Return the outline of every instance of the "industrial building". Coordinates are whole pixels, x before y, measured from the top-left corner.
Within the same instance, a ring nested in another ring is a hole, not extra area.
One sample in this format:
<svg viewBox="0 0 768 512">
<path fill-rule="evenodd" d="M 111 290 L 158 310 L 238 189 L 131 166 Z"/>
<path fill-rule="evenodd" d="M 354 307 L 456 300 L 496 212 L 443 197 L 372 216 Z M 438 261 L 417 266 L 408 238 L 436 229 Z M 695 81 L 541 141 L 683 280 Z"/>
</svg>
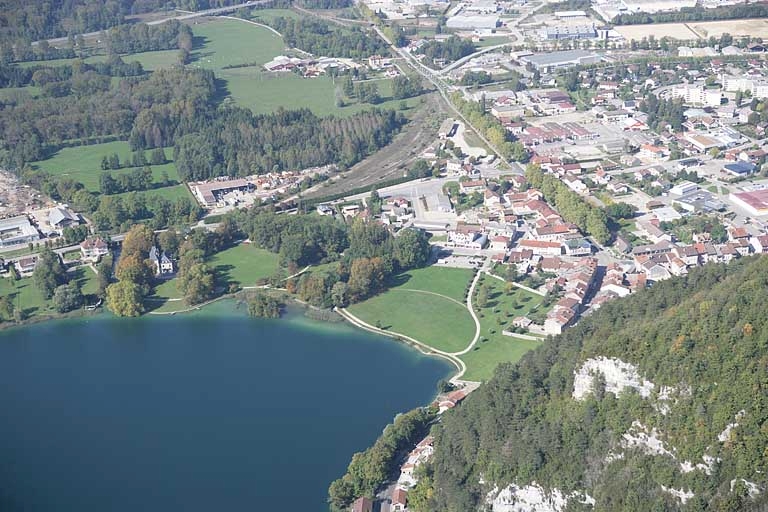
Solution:
<svg viewBox="0 0 768 512">
<path fill-rule="evenodd" d="M 525 56 L 520 58 L 520 61 L 526 64 L 530 64 L 536 69 L 543 72 L 549 72 L 555 69 L 579 65 L 594 64 L 602 61 L 602 57 L 592 52 L 584 50 L 568 50 L 562 51 Z"/>
<path fill-rule="evenodd" d="M 593 24 L 584 24 L 582 25 L 568 25 L 550 26 L 543 29 L 541 33 L 542 39 L 551 40 L 593 39 L 597 37 L 597 32 Z"/>
<path fill-rule="evenodd" d="M 0 247 L 5 247 L 33 242 L 39 240 L 40 236 L 38 231 L 30 222 L 27 216 L 19 216 L 0 220 Z"/>
<path fill-rule="evenodd" d="M 501 22 L 499 17 L 494 15 L 478 15 L 476 16 L 455 16 L 451 17 L 447 20 L 446 25 L 448 28 L 461 30 L 484 29 L 494 29 L 500 26 Z"/>
<path fill-rule="evenodd" d="M 216 205 L 222 195 L 235 191 L 250 191 L 254 189 L 254 185 L 245 179 L 235 179 L 231 180 L 207 182 L 203 182 L 191 185 L 194 194 L 201 204 L 208 207 Z"/>
</svg>

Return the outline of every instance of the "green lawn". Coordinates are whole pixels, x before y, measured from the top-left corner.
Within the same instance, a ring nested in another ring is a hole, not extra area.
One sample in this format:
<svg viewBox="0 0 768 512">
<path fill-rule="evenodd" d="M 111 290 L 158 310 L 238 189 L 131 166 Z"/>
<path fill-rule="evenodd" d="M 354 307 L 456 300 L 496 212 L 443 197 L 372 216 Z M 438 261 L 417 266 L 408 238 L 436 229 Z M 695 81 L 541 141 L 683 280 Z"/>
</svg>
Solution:
<svg viewBox="0 0 768 512">
<path fill-rule="evenodd" d="M 46 160 L 31 163 L 33 167 L 47 172 L 56 176 L 68 177 L 80 182 L 90 191 L 99 191 L 99 175 L 102 173 L 101 164 L 103 157 L 115 154 L 119 156 L 121 163 L 125 161 L 133 155 L 127 140 L 105 143 L 63 148 Z M 151 166 L 155 183 L 160 182 L 164 170 L 170 180 L 179 181 L 179 176 L 174 163 Z M 135 168 L 127 168 L 110 172 L 115 176 L 121 173 L 131 173 Z M 172 148 L 165 148 L 166 158 L 172 158 L 173 154 Z M 145 156 L 149 159 L 152 151 L 146 151 Z"/>
<path fill-rule="evenodd" d="M 464 302 L 465 291 L 473 276 L 473 272 L 468 269 L 462 269 L 432 266 L 405 272 L 395 277 L 391 286 L 403 289 L 428 291 L 449 297 L 460 302 Z"/>
<path fill-rule="evenodd" d="M 27 317 L 46 312 L 51 312 L 50 307 L 50 302 L 45 299 L 40 291 L 35 286 L 32 278 L 24 278 L 14 282 L 11 278 L 0 278 L 0 296 L 10 295 L 13 299 L 14 307 L 19 307 L 24 311 Z"/>
<path fill-rule="evenodd" d="M 480 286 L 486 285 L 489 289 L 488 302 L 484 308 L 476 310 L 480 316 L 481 330 L 481 338 L 473 350 L 460 358 L 467 364 L 467 371 L 463 377 L 468 380 L 484 381 L 491 377 L 494 369 L 500 362 L 513 362 L 518 360 L 529 350 L 538 346 L 539 342 L 515 337 L 504 336 L 502 332 L 512 321 L 515 317 L 526 315 L 541 303 L 543 297 L 518 288 L 513 288 L 510 293 L 506 293 L 506 283 L 489 276 L 483 276 L 477 286 L 473 303 L 477 302 L 476 296 Z"/>
<path fill-rule="evenodd" d="M 210 264 L 215 267 L 221 282 L 227 285 L 234 283 L 244 286 L 255 286 L 257 281 L 272 276 L 278 267 L 278 255 L 256 247 L 250 244 L 241 244 L 214 255 L 210 260 Z"/>
<path fill-rule="evenodd" d="M 379 326 L 383 329 L 406 335 L 440 350 L 454 352 L 464 349 L 471 341 L 475 333 L 475 325 L 469 312 L 465 307 L 449 299 L 405 289 L 394 288 L 384 293 L 348 308 L 350 312 L 371 325 Z"/>
<path fill-rule="evenodd" d="M 178 280 L 176 279 L 164 280 L 161 284 L 156 286 L 153 294 L 151 298 L 159 299 L 178 298 L 182 297 L 181 293 L 178 291 L 177 286 Z"/>
<path fill-rule="evenodd" d="M 74 279 L 79 283 L 81 290 L 84 295 L 95 295 L 98 291 L 98 276 L 90 267 L 80 266 L 74 272 L 70 273 L 70 279 Z"/>
</svg>

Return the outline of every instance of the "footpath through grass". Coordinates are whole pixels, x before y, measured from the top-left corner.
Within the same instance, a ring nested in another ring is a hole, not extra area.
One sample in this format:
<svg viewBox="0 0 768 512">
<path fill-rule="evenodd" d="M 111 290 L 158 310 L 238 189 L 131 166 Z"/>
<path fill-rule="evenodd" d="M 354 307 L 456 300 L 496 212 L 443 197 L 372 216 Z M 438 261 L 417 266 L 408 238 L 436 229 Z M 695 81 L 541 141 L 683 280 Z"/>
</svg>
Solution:
<svg viewBox="0 0 768 512">
<path fill-rule="evenodd" d="M 508 288 L 506 283 L 485 274 L 480 280 L 476 288 L 474 301 L 481 325 L 481 337 L 473 350 L 460 358 L 467 364 L 467 371 L 463 377 L 467 380 L 483 381 L 489 379 L 497 365 L 503 362 L 516 362 L 528 351 L 538 346 L 540 342 L 502 335 L 502 331 L 511 325 L 514 318 L 527 315 L 542 302 L 543 297 L 515 287 Z M 483 285 L 488 288 L 488 300 L 483 308 L 477 307 L 477 294 Z"/>
<path fill-rule="evenodd" d="M 475 333 L 475 325 L 469 312 L 463 304 L 464 291 L 472 276 L 472 272 L 467 270 L 433 267 L 406 272 L 394 278 L 394 287 L 384 293 L 348 308 L 351 313 L 368 323 L 383 329 L 409 336 L 440 350 L 451 352 L 463 350 L 471 341 Z"/>
</svg>

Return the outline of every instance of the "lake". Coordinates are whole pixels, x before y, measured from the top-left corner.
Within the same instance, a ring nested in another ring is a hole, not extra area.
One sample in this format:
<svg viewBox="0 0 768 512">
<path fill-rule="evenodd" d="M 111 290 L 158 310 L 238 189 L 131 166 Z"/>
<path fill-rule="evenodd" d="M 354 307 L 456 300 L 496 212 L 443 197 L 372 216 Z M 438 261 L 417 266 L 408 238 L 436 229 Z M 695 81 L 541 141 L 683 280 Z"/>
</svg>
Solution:
<svg viewBox="0 0 768 512">
<path fill-rule="evenodd" d="M 226 301 L 191 314 L 123 320 L 107 316 L 49 322 L 0 332 L 0 511 L 183 511 L 246 510 L 326 511 L 327 485 L 343 473 L 353 453 L 369 446 L 396 414 L 426 403 L 434 396 L 436 382 L 452 372 L 449 363 L 424 356 L 392 340 L 362 332 L 346 325 L 315 322 L 295 313 L 281 320 L 251 319 Z"/>
</svg>

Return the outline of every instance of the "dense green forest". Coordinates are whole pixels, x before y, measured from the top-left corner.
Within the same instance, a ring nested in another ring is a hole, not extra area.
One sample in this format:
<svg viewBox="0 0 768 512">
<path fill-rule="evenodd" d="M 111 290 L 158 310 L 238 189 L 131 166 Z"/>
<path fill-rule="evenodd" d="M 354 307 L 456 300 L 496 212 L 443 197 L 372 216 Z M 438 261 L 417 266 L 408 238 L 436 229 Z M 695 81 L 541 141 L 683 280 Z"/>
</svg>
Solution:
<svg viewBox="0 0 768 512">
<path fill-rule="evenodd" d="M 416 511 L 464 512 L 482 509 L 485 496 L 495 485 L 526 485 L 534 481 L 548 489 L 586 492 L 596 500 L 594 510 L 635 512 L 671 510 L 712 511 L 765 510 L 767 493 L 751 498 L 742 478 L 765 490 L 768 479 L 768 321 L 764 305 L 768 297 L 768 258 L 752 257 L 734 261 L 730 265 L 712 264 L 693 270 L 687 277 L 660 282 L 650 289 L 610 303 L 558 337 L 548 339 L 540 348 L 525 355 L 519 363 L 499 365 L 493 378 L 452 411 L 445 414 L 436 433 L 436 451 L 424 482 L 433 483 L 431 496 L 422 486 L 416 493 L 422 502 Z M 584 400 L 573 400 L 574 372 L 587 358 L 612 357 L 637 366 L 641 377 L 655 383 L 655 390 L 648 399 L 628 388 L 618 396 L 605 390 L 605 380 L 598 377 Z M 668 455 L 649 455 L 620 443 L 635 420 L 658 431 Z M 682 472 L 681 462 L 701 463 L 704 455 L 713 457 L 710 475 L 700 469 Z M 695 495 L 684 505 L 660 486 L 691 491 Z M 673 390 L 665 408 L 658 397 L 662 385 Z M 735 420 L 739 424 L 723 439 L 717 437 Z M 572 500 L 567 510 L 593 510 Z M 606 458 L 609 453 L 623 453 L 623 457 Z"/>
<path fill-rule="evenodd" d="M 301 18 L 295 19 L 282 17 L 278 17 L 269 23 L 283 35 L 284 40 L 288 46 L 303 50 L 317 56 L 324 56 L 344 58 L 365 58 L 375 55 L 384 55 L 388 53 L 388 47 L 381 39 L 365 32 L 360 27 L 348 28 L 343 28 L 315 18 Z"/>
<path fill-rule="evenodd" d="M 318 117 L 307 109 L 292 111 L 280 109 L 271 114 L 255 115 L 250 110 L 239 108 L 220 109 L 216 117 L 212 119 L 198 132 L 181 138 L 175 146 L 174 159 L 182 180 L 200 180 L 222 175 L 247 175 L 275 170 L 298 169 L 335 163 L 345 166 L 350 166 L 389 142 L 392 136 L 405 122 L 405 117 L 390 110 L 384 111 L 374 110 L 358 113 L 348 118 Z"/>
</svg>

